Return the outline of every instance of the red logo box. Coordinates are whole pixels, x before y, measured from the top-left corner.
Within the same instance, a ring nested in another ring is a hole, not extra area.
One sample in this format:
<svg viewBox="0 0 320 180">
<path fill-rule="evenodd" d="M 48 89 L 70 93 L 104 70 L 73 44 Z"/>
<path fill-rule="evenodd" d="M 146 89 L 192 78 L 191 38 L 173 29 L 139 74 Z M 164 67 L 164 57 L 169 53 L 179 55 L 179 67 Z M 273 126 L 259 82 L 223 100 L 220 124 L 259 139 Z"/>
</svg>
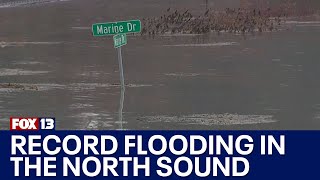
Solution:
<svg viewBox="0 0 320 180">
<path fill-rule="evenodd" d="M 11 117 L 10 120 L 10 130 L 15 130 L 19 131 L 28 130 L 28 131 L 33 130 L 38 130 L 40 129 L 39 124 L 39 118 L 37 117 Z"/>
</svg>

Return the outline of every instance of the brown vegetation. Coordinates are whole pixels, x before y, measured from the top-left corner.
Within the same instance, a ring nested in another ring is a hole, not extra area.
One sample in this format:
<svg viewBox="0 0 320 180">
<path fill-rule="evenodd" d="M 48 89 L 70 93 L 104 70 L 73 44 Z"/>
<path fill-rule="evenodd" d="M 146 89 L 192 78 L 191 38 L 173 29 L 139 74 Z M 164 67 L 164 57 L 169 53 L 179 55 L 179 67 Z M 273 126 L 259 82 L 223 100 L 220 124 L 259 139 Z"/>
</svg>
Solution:
<svg viewBox="0 0 320 180">
<path fill-rule="evenodd" d="M 187 10 L 180 12 L 177 9 L 173 12 L 168 9 L 166 14 L 163 15 L 159 18 L 151 18 L 143 19 L 143 27 L 141 34 L 155 35 L 159 34 L 170 33 L 199 34 L 211 32 L 220 32 L 224 31 L 237 33 L 242 32 L 242 33 L 258 31 L 272 31 L 276 29 L 276 25 L 280 25 L 282 17 L 285 16 L 280 14 L 272 19 L 271 9 L 264 10 L 260 10 L 252 9 L 254 10 L 240 9 L 231 9 L 227 8 L 224 12 L 208 10 L 199 16 L 194 16 Z"/>
<path fill-rule="evenodd" d="M 284 0 L 278 8 L 270 9 L 269 3 L 265 2 L 259 5 L 245 4 L 246 2 L 250 2 L 250 0 L 246 0 L 241 6 L 241 8 L 233 9 L 228 8 L 223 11 L 216 11 L 209 9 L 200 15 L 196 16 L 189 12 L 189 10 L 185 10 L 181 11 L 168 9 L 166 13 L 159 17 L 149 18 L 143 19 L 143 28 L 141 34 L 154 36 L 155 35 L 170 33 L 195 34 L 200 34 L 212 32 L 220 32 L 241 33 L 256 32 L 275 31 L 277 28 L 287 17 L 297 15 L 306 15 L 315 12 L 310 9 L 303 11 L 296 10 L 295 6 L 296 4 L 291 0 Z"/>
</svg>

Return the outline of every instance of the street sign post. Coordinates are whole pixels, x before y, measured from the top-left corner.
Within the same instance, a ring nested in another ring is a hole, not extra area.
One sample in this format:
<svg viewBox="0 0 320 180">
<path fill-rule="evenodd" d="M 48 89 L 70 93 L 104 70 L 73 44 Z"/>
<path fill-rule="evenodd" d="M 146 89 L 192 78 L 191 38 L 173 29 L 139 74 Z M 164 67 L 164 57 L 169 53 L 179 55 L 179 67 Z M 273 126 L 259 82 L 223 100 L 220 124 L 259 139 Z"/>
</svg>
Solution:
<svg viewBox="0 0 320 180">
<path fill-rule="evenodd" d="M 120 104 L 119 111 L 119 121 L 121 124 L 120 129 L 123 129 L 122 122 L 122 115 L 124 96 L 125 89 L 123 68 L 122 57 L 121 47 L 127 44 L 127 39 L 126 34 L 129 33 L 137 33 L 141 32 L 141 21 L 139 20 L 131 20 L 127 21 L 113 22 L 101 23 L 93 24 L 92 27 L 92 32 L 93 36 L 104 36 L 113 35 L 114 46 L 117 50 L 118 52 L 119 70 L 120 74 L 121 90 Z"/>
<path fill-rule="evenodd" d="M 129 20 L 131 21 L 127 21 L 113 22 L 101 23 L 93 24 L 92 26 L 92 30 L 93 36 L 103 36 L 120 34 L 131 33 L 136 33 L 141 32 L 141 21 L 139 20 Z"/>
<path fill-rule="evenodd" d="M 116 48 L 120 48 L 122 46 L 127 44 L 127 39 L 126 34 L 118 34 L 114 36 L 113 37 L 114 43 L 114 47 Z"/>
</svg>

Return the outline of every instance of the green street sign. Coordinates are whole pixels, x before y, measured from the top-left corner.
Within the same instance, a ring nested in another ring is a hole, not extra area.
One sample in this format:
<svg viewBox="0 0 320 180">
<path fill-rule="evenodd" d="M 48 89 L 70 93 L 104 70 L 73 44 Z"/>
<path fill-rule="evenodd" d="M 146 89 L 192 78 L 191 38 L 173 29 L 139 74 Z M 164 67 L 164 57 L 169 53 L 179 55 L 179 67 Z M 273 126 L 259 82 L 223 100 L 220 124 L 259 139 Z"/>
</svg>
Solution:
<svg viewBox="0 0 320 180">
<path fill-rule="evenodd" d="M 122 46 L 127 44 L 127 39 L 126 34 L 118 34 L 114 36 L 113 37 L 114 43 L 114 47 L 117 48 L 121 47 Z"/>
<path fill-rule="evenodd" d="M 139 20 L 129 20 L 131 21 L 127 21 L 113 22 L 101 23 L 93 24 L 92 26 L 92 30 L 93 36 L 103 36 L 119 34 L 130 33 L 136 33 L 141 32 L 141 21 Z"/>
</svg>

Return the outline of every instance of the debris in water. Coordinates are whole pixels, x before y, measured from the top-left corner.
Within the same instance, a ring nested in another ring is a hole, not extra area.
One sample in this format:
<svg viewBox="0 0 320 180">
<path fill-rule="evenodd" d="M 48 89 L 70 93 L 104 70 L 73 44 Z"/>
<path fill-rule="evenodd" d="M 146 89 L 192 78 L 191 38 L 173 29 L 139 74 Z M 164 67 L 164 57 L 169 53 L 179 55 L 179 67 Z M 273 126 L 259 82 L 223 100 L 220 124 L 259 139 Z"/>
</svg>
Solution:
<svg viewBox="0 0 320 180">
<path fill-rule="evenodd" d="M 0 84 L 0 89 L 12 89 L 27 90 L 33 90 L 38 91 L 38 87 L 34 85 L 25 85 L 14 83 L 7 83 L 5 84 Z"/>
</svg>

